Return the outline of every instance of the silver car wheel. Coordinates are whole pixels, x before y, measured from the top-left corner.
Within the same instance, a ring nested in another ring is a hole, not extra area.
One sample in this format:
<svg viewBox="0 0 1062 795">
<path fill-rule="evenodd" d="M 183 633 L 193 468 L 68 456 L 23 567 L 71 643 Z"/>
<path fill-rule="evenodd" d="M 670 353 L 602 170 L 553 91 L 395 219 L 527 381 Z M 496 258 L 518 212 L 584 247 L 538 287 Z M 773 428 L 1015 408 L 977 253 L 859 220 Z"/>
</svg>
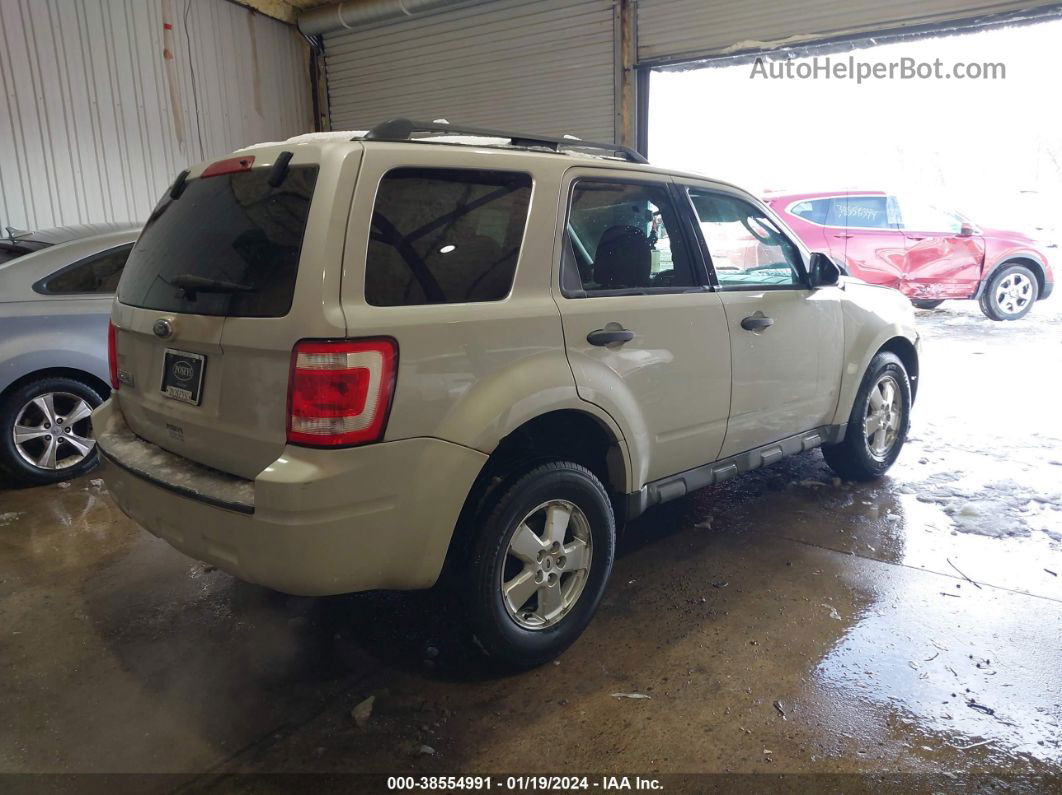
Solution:
<svg viewBox="0 0 1062 795">
<path fill-rule="evenodd" d="M 578 506 L 568 500 L 552 500 L 536 507 L 525 516 L 511 536 L 502 569 L 501 596 L 509 616 L 522 628 L 533 630 L 543 629 L 559 622 L 571 611 L 582 593 L 588 578 L 592 555 L 592 539 L 589 521 Z"/>
<path fill-rule="evenodd" d="M 41 469 L 54 470 L 64 469 L 79 464 L 94 450 L 95 442 L 91 437 L 91 405 L 79 396 L 64 392 L 54 392 L 36 396 L 23 406 L 16 416 L 12 432 L 15 447 L 22 459 L 30 465 Z"/>
<path fill-rule="evenodd" d="M 884 461 L 895 446 L 902 426 L 904 411 L 898 382 L 893 375 L 883 374 L 869 392 L 864 423 L 864 433 L 868 449 L 872 457 L 879 461 Z"/>
<path fill-rule="evenodd" d="M 1015 272 L 1009 274 L 999 282 L 995 290 L 995 298 L 997 306 L 1006 314 L 1016 314 L 1022 311 L 1033 299 L 1033 285 L 1031 279 L 1023 273 Z"/>
</svg>

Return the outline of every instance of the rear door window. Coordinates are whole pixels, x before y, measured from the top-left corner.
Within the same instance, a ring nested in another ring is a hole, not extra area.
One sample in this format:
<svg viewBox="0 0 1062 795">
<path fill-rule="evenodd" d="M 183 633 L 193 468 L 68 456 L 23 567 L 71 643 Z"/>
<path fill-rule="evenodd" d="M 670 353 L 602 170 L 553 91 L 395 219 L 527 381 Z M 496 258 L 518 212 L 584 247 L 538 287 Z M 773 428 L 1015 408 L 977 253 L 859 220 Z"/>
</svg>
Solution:
<svg viewBox="0 0 1062 795">
<path fill-rule="evenodd" d="M 366 268 L 365 296 L 369 305 L 392 306 L 493 301 L 504 299 L 511 290 L 526 224 L 532 188 L 531 175 L 518 172 L 458 169 L 402 168 L 389 171 L 380 183 L 373 212 Z"/>
<path fill-rule="evenodd" d="M 36 285 L 37 291 L 50 295 L 99 295 L 114 294 L 132 246 L 126 245 L 102 253 L 65 267 Z"/>
<path fill-rule="evenodd" d="M 841 212 L 845 225 L 850 228 L 871 229 L 891 229 L 895 227 L 890 220 L 886 196 L 848 196 Z"/>
<path fill-rule="evenodd" d="M 697 286 L 699 282 L 681 234 L 679 220 L 666 185 L 579 180 L 573 188 L 567 226 L 567 243 L 562 266 L 562 289 L 570 296 L 654 291 L 681 291 Z"/>
<path fill-rule="evenodd" d="M 290 166 L 282 183 L 270 187 L 268 167 L 190 180 L 177 200 L 166 195 L 152 214 L 129 257 L 118 291 L 118 299 L 126 305 L 171 312 L 219 316 L 280 317 L 287 314 L 291 307 L 303 239 L 318 171 L 318 166 Z"/>
</svg>

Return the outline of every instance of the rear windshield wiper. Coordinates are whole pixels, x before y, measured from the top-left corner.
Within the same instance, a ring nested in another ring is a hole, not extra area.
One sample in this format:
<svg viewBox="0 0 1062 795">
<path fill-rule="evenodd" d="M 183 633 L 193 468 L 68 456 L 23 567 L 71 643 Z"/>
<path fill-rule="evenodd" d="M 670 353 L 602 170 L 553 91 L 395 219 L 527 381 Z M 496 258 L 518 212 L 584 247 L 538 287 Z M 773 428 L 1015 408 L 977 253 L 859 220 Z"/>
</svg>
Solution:
<svg viewBox="0 0 1062 795">
<path fill-rule="evenodd" d="M 167 284 L 181 290 L 188 300 L 195 300 L 195 296 L 198 292 L 223 294 L 246 293 L 258 292 L 256 287 L 229 281 L 209 278 L 193 274 L 180 274 L 168 280 L 164 280 Z"/>
</svg>

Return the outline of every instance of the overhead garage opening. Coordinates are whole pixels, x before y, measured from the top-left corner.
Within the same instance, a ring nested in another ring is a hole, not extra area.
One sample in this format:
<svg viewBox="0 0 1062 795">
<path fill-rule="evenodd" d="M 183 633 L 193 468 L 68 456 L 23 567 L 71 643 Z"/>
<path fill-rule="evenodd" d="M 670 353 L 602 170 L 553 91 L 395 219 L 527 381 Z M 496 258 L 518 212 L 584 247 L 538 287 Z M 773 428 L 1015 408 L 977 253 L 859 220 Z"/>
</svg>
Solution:
<svg viewBox="0 0 1062 795">
<path fill-rule="evenodd" d="M 444 4 L 423 3 L 424 12 L 360 24 L 332 24 L 324 28 L 323 43 L 332 129 L 366 129 L 389 118 L 404 116 L 427 119 L 445 118 L 453 123 L 554 135 L 571 134 L 589 140 L 610 141 L 616 139 L 615 87 L 615 50 L 616 10 L 611 0 L 542 0 L 533 4 L 515 0 L 490 0 Z M 323 9 L 325 20 L 338 19 L 330 7 Z"/>
<path fill-rule="evenodd" d="M 985 226 L 1018 230 L 1046 243 L 1055 253 L 1062 230 L 1062 137 L 1053 89 L 1062 79 L 1056 44 L 1062 39 L 1062 20 L 1056 15 L 953 30 L 937 35 L 925 33 L 861 39 L 652 68 L 647 115 L 649 155 L 655 164 L 695 171 L 737 184 L 759 195 L 869 189 L 914 193 L 941 206 L 958 208 Z"/>
</svg>

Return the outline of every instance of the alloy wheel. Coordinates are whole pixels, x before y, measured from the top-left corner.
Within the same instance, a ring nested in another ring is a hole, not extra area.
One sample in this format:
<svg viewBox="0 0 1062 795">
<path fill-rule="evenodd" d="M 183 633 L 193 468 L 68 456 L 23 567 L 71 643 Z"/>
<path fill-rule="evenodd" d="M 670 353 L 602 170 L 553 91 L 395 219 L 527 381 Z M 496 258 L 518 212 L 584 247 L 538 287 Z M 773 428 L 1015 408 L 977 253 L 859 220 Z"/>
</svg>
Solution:
<svg viewBox="0 0 1062 795">
<path fill-rule="evenodd" d="M 895 446 L 902 426 L 903 410 L 899 384 L 892 375 L 884 374 L 869 392 L 864 421 L 864 433 L 869 453 L 879 461 L 884 461 Z"/>
<path fill-rule="evenodd" d="M 12 431 L 15 448 L 22 459 L 31 466 L 47 470 L 59 470 L 77 465 L 93 452 L 96 443 L 91 437 L 91 405 L 79 396 L 64 391 L 37 395 L 24 405 L 17 413 Z"/>
<path fill-rule="evenodd" d="M 996 303 L 1000 310 L 1009 315 L 1018 314 L 1033 300 L 1033 285 L 1031 279 L 1023 273 L 1015 272 L 1005 276 L 995 288 L 995 297 Z"/>
<path fill-rule="evenodd" d="M 587 581 L 592 557 L 592 539 L 589 521 L 578 505 L 566 500 L 552 500 L 538 506 L 528 513 L 519 524 L 510 539 L 502 569 L 501 594 L 504 605 L 511 618 L 524 629 L 537 630 L 552 626 L 568 615 L 580 597 Z"/>
</svg>

